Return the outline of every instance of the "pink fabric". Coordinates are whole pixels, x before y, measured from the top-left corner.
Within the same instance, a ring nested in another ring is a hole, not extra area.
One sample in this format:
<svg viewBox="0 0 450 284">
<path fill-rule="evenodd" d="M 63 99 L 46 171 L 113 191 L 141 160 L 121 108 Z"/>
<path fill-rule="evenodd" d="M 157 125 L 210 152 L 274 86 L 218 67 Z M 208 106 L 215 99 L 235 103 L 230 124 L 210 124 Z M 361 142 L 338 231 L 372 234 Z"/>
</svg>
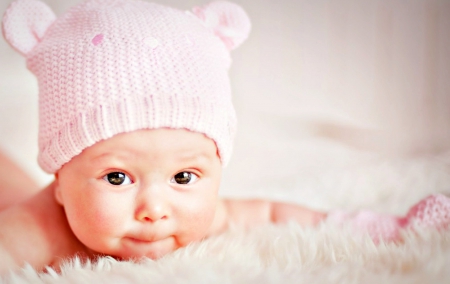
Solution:
<svg viewBox="0 0 450 284">
<path fill-rule="evenodd" d="M 328 216 L 328 220 L 333 223 L 350 226 L 356 233 L 363 234 L 367 234 L 377 243 L 380 241 L 388 242 L 401 240 L 401 230 L 408 230 L 435 229 L 441 230 L 449 228 L 450 222 L 450 198 L 444 195 L 436 194 L 425 198 L 412 207 L 404 217 L 400 217 L 380 214 L 368 211 L 351 212 L 343 211 L 333 211 Z"/>
<path fill-rule="evenodd" d="M 5 38 L 18 52 L 24 55 L 28 54 L 42 39 L 50 25 L 55 21 L 56 17 L 52 10 L 44 3 L 37 1 L 29 1 L 24 0 L 13 2 L 5 13 L 2 23 L 2 31 Z"/>
<path fill-rule="evenodd" d="M 408 223 L 408 227 L 415 228 L 429 228 L 444 229 L 448 227 L 450 223 L 450 198 L 444 195 L 432 195 L 422 200 L 411 208 L 405 218 Z"/>
<path fill-rule="evenodd" d="M 235 48 L 245 41 L 248 35 L 250 26 L 248 22 L 240 20 L 246 17 L 244 10 L 237 10 L 226 2 L 215 2 L 215 4 L 202 7 L 197 7 L 193 9 L 193 13 L 203 21 L 206 27 L 210 28 L 216 36 L 220 37 L 227 47 L 231 50 Z M 233 26 L 233 29 L 228 28 Z"/>
<path fill-rule="evenodd" d="M 228 71 L 231 62 L 229 50 L 235 48 L 245 40 L 250 30 L 250 21 L 242 8 L 229 2 L 214 2 L 196 9 L 195 14 L 140 0 L 87 0 L 72 8 L 57 19 L 46 5 L 37 0 L 15 0 L 6 11 L 3 21 L 3 33 L 10 44 L 26 56 L 28 68 L 37 76 L 39 87 L 39 164 L 46 172 L 53 173 L 84 149 L 99 141 L 120 133 L 141 129 L 168 128 L 183 128 L 202 133 L 215 140 L 224 167 L 227 163 L 231 154 L 236 125 L 235 111 L 232 105 Z"/>
<path fill-rule="evenodd" d="M 360 234 L 368 234 L 377 244 L 380 240 L 387 241 L 394 241 L 400 239 L 400 230 L 404 225 L 402 219 L 394 216 L 384 215 L 369 211 L 352 212 L 338 211 L 333 211 L 328 215 L 328 219 L 332 222 L 342 225 L 347 225 L 351 227 L 351 229 Z"/>
</svg>

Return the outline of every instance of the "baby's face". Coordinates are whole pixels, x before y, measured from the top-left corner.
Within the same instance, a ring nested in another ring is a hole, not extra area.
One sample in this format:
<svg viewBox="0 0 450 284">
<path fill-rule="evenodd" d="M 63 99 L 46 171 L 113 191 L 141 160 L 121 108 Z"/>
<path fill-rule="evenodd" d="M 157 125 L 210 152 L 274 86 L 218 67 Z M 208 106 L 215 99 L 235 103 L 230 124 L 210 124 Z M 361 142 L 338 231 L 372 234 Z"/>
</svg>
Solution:
<svg viewBox="0 0 450 284">
<path fill-rule="evenodd" d="M 100 142 L 86 149 L 58 171 L 55 192 L 58 202 L 63 205 L 71 228 L 79 240 L 94 251 L 124 258 L 145 256 L 156 258 L 194 241 L 202 239 L 206 235 L 215 215 L 221 172 L 221 164 L 215 144 L 212 140 L 201 134 L 185 130 L 160 129 L 156 130 L 143 130 L 121 134 Z"/>
</svg>

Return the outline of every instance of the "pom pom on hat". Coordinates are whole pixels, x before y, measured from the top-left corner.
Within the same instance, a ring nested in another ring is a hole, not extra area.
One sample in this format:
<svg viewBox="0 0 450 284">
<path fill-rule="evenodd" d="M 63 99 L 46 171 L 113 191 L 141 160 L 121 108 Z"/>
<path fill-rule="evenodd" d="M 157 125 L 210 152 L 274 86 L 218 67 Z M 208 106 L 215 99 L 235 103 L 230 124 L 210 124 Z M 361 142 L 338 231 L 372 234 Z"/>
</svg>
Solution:
<svg viewBox="0 0 450 284">
<path fill-rule="evenodd" d="M 27 67 L 37 76 L 39 88 L 39 164 L 46 172 L 54 173 L 83 150 L 101 140 L 109 138 L 117 134 L 141 129 L 170 128 L 182 128 L 205 134 L 216 143 L 223 166 L 227 164 L 231 154 L 236 122 L 228 76 L 228 68 L 231 62 L 229 51 L 242 43 L 247 37 L 250 30 L 250 22 L 245 12 L 237 5 L 227 2 L 214 2 L 188 13 L 157 4 L 138 0 L 87 0 L 75 6 L 57 19 L 46 5 L 37 0 L 15 0 L 6 11 L 3 21 L 3 33 L 7 41 L 17 50 L 27 58 Z"/>
<path fill-rule="evenodd" d="M 213 2 L 202 7 L 197 7 L 193 9 L 193 12 L 204 22 L 206 27 L 210 28 L 217 36 L 221 38 L 229 50 L 232 50 L 236 48 L 247 39 L 249 33 L 251 28 L 251 24 L 244 10 L 236 4 L 223 1 L 221 2 Z"/>
</svg>

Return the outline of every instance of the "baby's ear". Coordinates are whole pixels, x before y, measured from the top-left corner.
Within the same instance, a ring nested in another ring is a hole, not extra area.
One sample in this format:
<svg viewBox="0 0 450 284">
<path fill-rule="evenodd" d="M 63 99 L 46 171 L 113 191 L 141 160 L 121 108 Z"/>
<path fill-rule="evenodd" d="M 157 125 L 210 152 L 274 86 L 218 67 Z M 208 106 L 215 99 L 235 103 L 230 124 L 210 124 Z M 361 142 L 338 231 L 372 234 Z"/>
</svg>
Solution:
<svg viewBox="0 0 450 284">
<path fill-rule="evenodd" d="M 213 2 L 201 7 L 197 7 L 193 8 L 193 13 L 204 22 L 205 26 L 209 28 L 222 40 L 229 50 L 233 50 L 246 40 L 251 28 L 251 23 L 247 14 L 241 7 L 236 4 L 224 1 L 216 1 L 218 2 Z"/>
<path fill-rule="evenodd" d="M 58 173 L 55 173 L 55 179 L 53 183 L 54 189 L 54 196 L 58 204 L 62 205 L 62 206 L 64 205 L 63 200 L 61 193 L 61 189 L 60 186 Z"/>
<path fill-rule="evenodd" d="M 40 42 L 50 25 L 55 21 L 56 17 L 52 10 L 44 3 L 36 0 L 16 0 L 9 6 L 4 15 L 2 22 L 2 31 L 5 38 L 11 46 L 23 55 L 26 55 Z"/>
</svg>

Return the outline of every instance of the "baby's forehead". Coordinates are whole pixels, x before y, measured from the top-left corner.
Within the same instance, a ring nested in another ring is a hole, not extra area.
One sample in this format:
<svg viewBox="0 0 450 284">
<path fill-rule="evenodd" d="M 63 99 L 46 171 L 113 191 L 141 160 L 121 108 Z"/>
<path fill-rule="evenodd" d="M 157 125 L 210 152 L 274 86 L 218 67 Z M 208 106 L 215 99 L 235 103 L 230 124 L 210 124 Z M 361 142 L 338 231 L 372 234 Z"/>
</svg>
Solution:
<svg viewBox="0 0 450 284">
<path fill-rule="evenodd" d="M 215 142 L 204 134 L 183 129 L 159 128 L 161 129 L 146 129 L 122 133 L 98 142 L 84 150 L 81 154 L 85 159 L 130 158 L 143 158 L 147 157 L 154 158 L 176 158 L 182 160 L 193 159 L 197 157 L 210 158 L 218 158 L 218 150 Z"/>
</svg>

